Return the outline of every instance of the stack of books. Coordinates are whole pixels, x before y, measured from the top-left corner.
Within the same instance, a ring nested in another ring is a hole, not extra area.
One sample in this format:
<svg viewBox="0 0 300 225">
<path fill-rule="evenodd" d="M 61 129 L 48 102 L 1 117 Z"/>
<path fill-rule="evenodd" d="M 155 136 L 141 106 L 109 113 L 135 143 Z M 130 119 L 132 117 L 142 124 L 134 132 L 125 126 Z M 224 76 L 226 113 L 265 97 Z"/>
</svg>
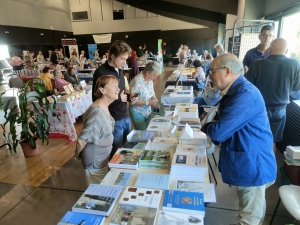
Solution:
<svg viewBox="0 0 300 225">
<path fill-rule="evenodd" d="M 182 118 L 199 118 L 198 111 L 198 104 L 180 103 L 176 103 L 175 111 L 174 112 L 174 116 L 178 116 L 177 115 Z"/>
<path fill-rule="evenodd" d="M 147 128 L 147 131 L 154 131 L 156 132 L 156 136 L 159 137 L 165 136 L 169 131 L 171 126 L 171 119 L 170 119 L 166 117 L 157 116 L 157 117 L 152 118 Z"/>
<path fill-rule="evenodd" d="M 290 165 L 296 166 L 300 166 L 300 146 L 287 146 L 286 149 L 286 151 L 284 151 L 284 155 L 283 153 L 286 162 Z"/>
<path fill-rule="evenodd" d="M 143 142 L 145 143 L 149 141 L 150 139 L 152 142 L 156 135 L 156 132 L 154 131 L 137 130 L 136 130 L 133 130 L 128 134 L 127 138 L 127 142 Z"/>
<path fill-rule="evenodd" d="M 138 168 L 138 162 L 140 157 L 142 153 L 142 150 L 140 149 L 133 149 L 119 148 L 113 156 L 113 158 L 109 161 L 108 165 L 110 168 L 129 169 L 133 169 L 137 170 Z"/>
<path fill-rule="evenodd" d="M 85 225 L 104 225 L 105 221 L 105 217 L 97 215 L 94 215 L 76 212 L 70 211 L 68 211 L 60 221 L 57 225 L 70 225 L 74 224 Z"/>
<path fill-rule="evenodd" d="M 205 181 L 205 177 L 207 170 L 206 160 L 206 155 L 200 154 L 175 153 L 172 161 L 170 175 L 171 179 L 183 179 L 199 181 L 203 182 Z"/>
<path fill-rule="evenodd" d="M 139 160 L 139 168 L 158 169 L 169 169 L 170 165 L 170 162 L 172 158 L 172 149 L 168 150 L 149 150 L 145 149 L 142 153 Z"/>
<path fill-rule="evenodd" d="M 104 216 L 109 216 L 117 201 L 121 193 L 122 189 L 122 187 L 114 186 L 108 186 L 96 184 L 91 184 L 75 204 L 72 208 L 72 211 L 77 212 L 99 215 Z"/>
<path fill-rule="evenodd" d="M 171 224 L 204 224 L 203 219 L 205 215 L 205 209 L 204 202 L 203 193 L 187 192 L 182 191 L 166 190 L 165 193 L 162 209 L 164 210 L 160 212 L 158 224 L 160 225 Z"/>
<path fill-rule="evenodd" d="M 129 224 L 155 224 L 157 211 L 159 206 L 160 200 L 162 196 L 162 190 L 156 189 L 145 188 L 133 187 L 127 187 L 119 202 L 119 204 L 110 222 L 110 225 Z"/>
</svg>

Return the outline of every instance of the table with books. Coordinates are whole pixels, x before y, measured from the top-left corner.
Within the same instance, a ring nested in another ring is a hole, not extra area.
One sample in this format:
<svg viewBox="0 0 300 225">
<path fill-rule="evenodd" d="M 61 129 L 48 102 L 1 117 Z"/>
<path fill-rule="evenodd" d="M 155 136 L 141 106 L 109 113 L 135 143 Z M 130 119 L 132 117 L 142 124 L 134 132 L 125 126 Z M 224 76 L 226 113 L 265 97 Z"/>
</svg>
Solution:
<svg viewBox="0 0 300 225">
<path fill-rule="evenodd" d="M 80 222 L 85 220 L 87 224 L 125 225 L 148 224 L 164 225 L 171 224 L 204 224 L 205 210 L 205 203 L 216 202 L 214 185 L 209 183 L 206 153 L 206 135 L 199 130 L 199 126 L 195 126 L 195 122 L 191 123 L 191 127 L 187 122 L 184 126 L 174 124 L 171 117 L 153 117 L 148 127 L 155 125 L 169 126 L 170 131 L 158 136 L 156 131 L 147 131 L 134 130 L 128 135 L 126 143 L 115 154 L 108 164 L 111 169 L 100 184 L 91 184 L 80 198 L 61 220 L 61 224 Z M 88 221 L 99 221 L 96 223 L 88 223 Z M 75 220 L 70 220 L 75 217 L 81 219 Z"/>
<path fill-rule="evenodd" d="M 92 98 L 91 93 L 89 93 L 79 96 L 74 96 L 74 98 L 67 101 L 58 101 L 56 105 L 56 112 L 60 120 L 53 116 L 49 110 L 48 115 L 48 121 L 50 125 L 50 133 L 49 137 L 53 137 L 64 136 L 68 138 L 71 142 L 77 140 L 76 130 L 74 124 L 76 122 L 76 118 L 84 114 L 85 112 L 92 103 Z"/>
<path fill-rule="evenodd" d="M 162 94 L 161 97 L 161 101 L 163 104 L 167 104 L 186 103 L 192 103 L 194 99 L 193 86 L 176 86 L 178 87 L 172 86 L 168 86 Z"/>
</svg>

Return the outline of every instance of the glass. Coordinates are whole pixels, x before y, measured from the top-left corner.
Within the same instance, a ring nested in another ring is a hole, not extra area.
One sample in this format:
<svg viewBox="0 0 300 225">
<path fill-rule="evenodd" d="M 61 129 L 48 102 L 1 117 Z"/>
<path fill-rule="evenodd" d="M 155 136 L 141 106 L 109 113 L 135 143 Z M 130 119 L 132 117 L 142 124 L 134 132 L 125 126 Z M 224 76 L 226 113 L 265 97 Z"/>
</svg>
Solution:
<svg viewBox="0 0 300 225">
<path fill-rule="evenodd" d="M 281 36 L 287 41 L 289 50 L 286 55 L 288 57 L 294 58 L 300 61 L 300 14 L 299 12 L 285 17 L 283 17 L 282 24 L 282 29 Z"/>
<path fill-rule="evenodd" d="M 211 74 L 216 70 L 224 69 L 227 67 L 221 67 L 219 68 L 211 68 L 209 71 L 209 75 L 213 75 Z"/>
</svg>

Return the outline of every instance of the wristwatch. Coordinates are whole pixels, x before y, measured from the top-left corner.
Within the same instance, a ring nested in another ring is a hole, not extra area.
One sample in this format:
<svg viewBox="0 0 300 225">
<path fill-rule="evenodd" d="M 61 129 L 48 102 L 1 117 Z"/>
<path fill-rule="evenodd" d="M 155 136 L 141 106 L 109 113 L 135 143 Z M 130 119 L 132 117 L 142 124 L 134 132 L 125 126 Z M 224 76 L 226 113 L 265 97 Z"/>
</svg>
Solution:
<svg viewBox="0 0 300 225">
<path fill-rule="evenodd" d="M 149 104 L 148 100 L 145 100 L 145 105 L 148 106 Z"/>
</svg>

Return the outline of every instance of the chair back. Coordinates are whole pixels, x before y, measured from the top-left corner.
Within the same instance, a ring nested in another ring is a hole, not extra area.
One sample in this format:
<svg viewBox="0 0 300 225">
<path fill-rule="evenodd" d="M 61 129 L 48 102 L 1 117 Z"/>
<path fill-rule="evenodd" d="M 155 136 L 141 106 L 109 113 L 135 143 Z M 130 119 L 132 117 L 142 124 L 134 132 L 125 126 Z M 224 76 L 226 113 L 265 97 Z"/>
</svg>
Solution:
<svg viewBox="0 0 300 225">
<path fill-rule="evenodd" d="M 18 77 L 11 77 L 9 81 L 9 87 L 12 88 L 24 88 L 24 83 L 22 79 Z"/>
<path fill-rule="evenodd" d="M 212 121 L 217 111 L 218 107 L 219 106 L 212 106 L 214 107 L 210 107 L 205 118 L 201 121 L 201 126 L 203 126 L 207 123 Z M 204 107 L 205 109 L 205 106 L 201 106 L 199 107 Z"/>
</svg>

